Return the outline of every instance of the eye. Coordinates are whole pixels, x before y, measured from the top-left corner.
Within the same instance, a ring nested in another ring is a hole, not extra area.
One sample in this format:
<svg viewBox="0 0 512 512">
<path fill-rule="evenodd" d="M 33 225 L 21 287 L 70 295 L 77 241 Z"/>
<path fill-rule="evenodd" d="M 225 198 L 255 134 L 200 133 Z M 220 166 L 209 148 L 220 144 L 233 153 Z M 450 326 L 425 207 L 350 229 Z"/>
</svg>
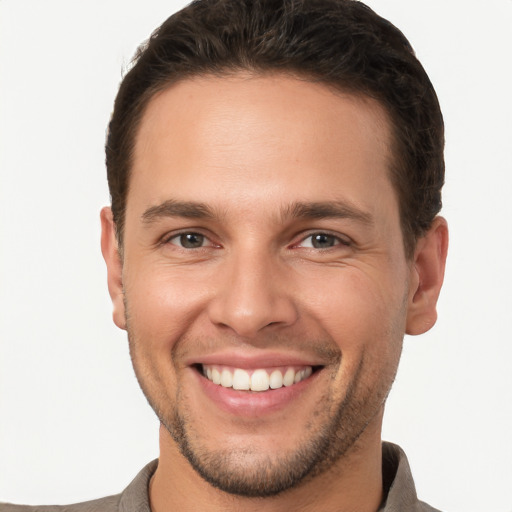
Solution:
<svg viewBox="0 0 512 512">
<path fill-rule="evenodd" d="M 336 246 L 341 244 L 345 245 L 349 245 L 349 242 L 341 239 L 337 236 L 328 233 L 318 232 L 319 233 L 314 233 L 303 239 L 299 245 L 302 247 L 320 249 L 328 249 Z"/>
<path fill-rule="evenodd" d="M 186 249 L 194 249 L 201 248 L 207 246 L 211 246 L 212 244 L 207 237 L 199 233 L 190 232 L 186 232 L 174 236 L 168 239 L 168 243 L 179 246 Z"/>
</svg>

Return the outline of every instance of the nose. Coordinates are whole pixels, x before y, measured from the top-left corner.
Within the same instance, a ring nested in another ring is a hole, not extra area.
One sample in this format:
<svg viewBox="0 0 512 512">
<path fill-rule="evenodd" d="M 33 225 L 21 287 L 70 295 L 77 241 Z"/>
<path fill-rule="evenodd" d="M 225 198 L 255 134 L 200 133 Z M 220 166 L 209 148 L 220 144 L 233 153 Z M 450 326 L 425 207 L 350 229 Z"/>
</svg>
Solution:
<svg viewBox="0 0 512 512">
<path fill-rule="evenodd" d="M 209 308 L 210 321 L 218 327 L 229 328 L 239 336 L 246 338 L 253 338 L 260 335 L 262 331 L 270 329 L 275 330 L 294 324 L 298 318 L 297 309 L 293 299 L 292 284 L 286 277 L 284 270 L 269 254 L 262 251 L 258 254 L 241 254 L 224 263 L 224 267 L 217 277 L 218 287 L 214 298 L 210 301 Z"/>
</svg>

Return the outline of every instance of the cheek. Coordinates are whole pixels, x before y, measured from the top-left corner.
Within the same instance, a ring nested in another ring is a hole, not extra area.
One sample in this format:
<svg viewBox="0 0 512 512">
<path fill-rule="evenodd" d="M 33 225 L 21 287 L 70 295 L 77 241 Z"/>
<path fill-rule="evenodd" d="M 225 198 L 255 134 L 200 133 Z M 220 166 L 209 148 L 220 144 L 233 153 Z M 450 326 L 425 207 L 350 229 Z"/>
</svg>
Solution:
<svg viewBox="0 0 512 512">
<path fill-rule="evenodd" d="M 338 330 L 342 338 L 351 333 L 360 340 L 364 332 L 389 330 L 392 319 L 402 308 L 403 291 L 397 289 L 388 279 L 362 272 L 358 269 L 352 268 L 341 268 L 335 273 L 331 272 L 329 283 L 329 292 L 324 287 L 310 294 L 309 304 L 316 310 L 316 316 L 332 329 Z M 314 286 L 309 286 L 308 290 L 315 290 Z"/>
<path fill-rule="evenodd" d="M 130 277 L 125 283 L 125 293 L 127 305 L 127 317 L 136 337 L 152 348 L 169 350 L 174 344 L 187 330 L 204 308 L 204 304 L 207 300 L 208 289 L 205 285 L 201 286 L 201 280 L 191 276 L 186 271 L 178 272 L 174 269 L 157 268 L 159 271 L 129 272 Z"/>
<path fill-rule="evenodd" d="M 376 408 L 383 402 L 394 379 L 400 358 L 406 317 L 402 290 L 394 291 L 389 281 L 372 279 L 369 275 L 347 270 L 343 277 L 334 282 L 332 291 L 327 298 L 317 297 L 315 317 L 318 323 L 341 351 L 341 364 L 332 370 L 332 378 L 335 383 L 332 387 L 334 404 L 346 399 L 348 393 L 357 398 L 360 407 L 367 406 L 367 403 L 374 403 Z"/>
<path fill-rule="evenodd" d="M 310 293 L 309 305 L 310 313 L 340 348 L 347 364 L 351 359 L 352 364 L 357 364 L 362 352 L 366 351 L 372 356 L 384 356 L 393 344 L 401 343 L 405 326 L 405 315 L 404 300 L 405 288 L 399 278 L 395 276 L 398 286 L 381 273 L 373 275 L 369 272 L 363 272 L 359 269 L 345 267 L 331 274 L 329 281 L 329 293 L 322 289 Z M 307 286 L 311 291 L 316 289 L 312 286 Z"/>
<path fill-rule="evenodd" d="M 137 272 L 133 267 L 125 275 L 130 277 L 124 281 L 128 332 L 131 356 L 135 372 L 142 389 L 159 416 L 169 417 L 178 392 L 179 375 L 181 370 L 179 362 L 175 360 L 174 353 L 180 345 L 180 340 L 184 340 L 194 324 L 196 318 L 204 308 L 201 290 L 192 280 L 186 278 L 186 272 L 171 271 L 160 266 L 157 270 L 144 268 Z"/>
</svg>

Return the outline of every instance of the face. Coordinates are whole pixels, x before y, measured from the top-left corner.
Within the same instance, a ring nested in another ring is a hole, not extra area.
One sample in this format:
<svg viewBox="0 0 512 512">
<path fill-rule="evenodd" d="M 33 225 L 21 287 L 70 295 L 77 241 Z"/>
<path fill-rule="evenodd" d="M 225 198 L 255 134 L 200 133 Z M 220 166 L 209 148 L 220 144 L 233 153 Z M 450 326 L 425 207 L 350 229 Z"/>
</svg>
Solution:
<svg viewBox="0 0 512 512">
<path fill-rule="evenodd" d="M 369 429 L 379 430 L 383 405 L 396 372 L 416 277 L 414 266 L 404 256 L 397 198 L 388 177 L 390 137 L 386 115 L 376 102 L 332 91 L 324 86 L 284 76 L 241 76 L 196 78 L 175 85 L 151 99 L 138 131 L 126 213 L 122 272 L 114 298 L 116 324 L 128 330 L 132 359 L 141 387 L 174 442 L 196 470 L 213 485 L 228 492 L 249 496 L 274 495 L 343 462 Z"/>
</svg>

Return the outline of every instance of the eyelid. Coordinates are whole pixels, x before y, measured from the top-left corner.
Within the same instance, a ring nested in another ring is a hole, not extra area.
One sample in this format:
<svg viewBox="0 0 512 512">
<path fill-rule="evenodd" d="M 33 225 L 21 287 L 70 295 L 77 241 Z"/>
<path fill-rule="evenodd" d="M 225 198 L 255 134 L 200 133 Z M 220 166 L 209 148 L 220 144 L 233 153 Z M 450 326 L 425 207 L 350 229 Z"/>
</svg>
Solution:
<svg viewBox="0 0 512 512">
<path fill-rule="evenodd" d="M 192 229 L 188 228 L 189 229 L 184 229 L 165 234 L 160 240 L 160 245 L 164 245 L 169 244 L 181 249 L 189 251 L 195 249 L 185 248 L 176 243 L 173 243 L 172 240 L 184 235 L 191 234 L 202 236 L 208 243 L 197 248 L 194 250 L 202 249 L 210 247 L 220 247 L 220 244 L 216 243 L 212 241 L 212 237 L 205 233 L 201 229 L 193 228 Z"/>
<path fill-rule="evenodd" d="M 323 229 L 319 229 L 315 230 L 309 230 L 305 233 L 301 234 L 300 238 L 298 242 L 293 244 L 294 247 L 300 246 L 305 241 L 315 235 L 326 235 L 335 238 L 337 242 L 334 246 L 322 249 L 311 247 L 306 247 L 309 249 L 321 250 L 326 251 L 324 250 L 332 249 L 340 245 L 347 247 L 354 245 L 352 241 L 348 236 L 333 232 Z"/>
</svg>

